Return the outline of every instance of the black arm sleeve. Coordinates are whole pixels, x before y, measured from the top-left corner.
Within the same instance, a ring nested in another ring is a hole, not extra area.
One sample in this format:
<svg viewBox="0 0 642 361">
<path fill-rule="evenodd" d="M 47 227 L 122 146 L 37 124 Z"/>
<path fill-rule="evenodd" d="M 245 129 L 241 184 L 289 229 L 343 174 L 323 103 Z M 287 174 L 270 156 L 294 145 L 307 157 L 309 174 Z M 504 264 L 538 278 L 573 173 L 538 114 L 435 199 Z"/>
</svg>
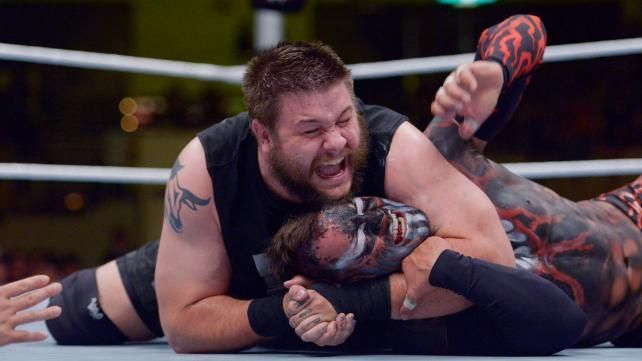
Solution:
<svg viewBox="0 0 642 361">
<path fill-rule="evenodd" d="M 504 75 L 504 85 L 494 112 L 474 135 L 478 138 L 487 141 L 493 139 L 509 121 L 517 107 L 534 71 L 542 62 L 547 40 L 546 29 L 540 18 L 532 15 L 514 15 L 498 24 L 486 29 L 480 37 L 476 51 L 475 60 L 486 60 L 498 62 L 502 67 Z"/>
<path fill-rule="evenodd" d="M 430 281 L 432 285 L 451 290 L 477 305 L 471 309 L 447 317 L 448 354 L 500 355 L 549 355 L 573 345 L 582 333 L 586 320 L 584 312 L 564 293 L 552 283 L 536 275 L 526 271 L 502 266 L 464 256 L 448 249 L 439 256 L 431 272 Z"/>
</svg>

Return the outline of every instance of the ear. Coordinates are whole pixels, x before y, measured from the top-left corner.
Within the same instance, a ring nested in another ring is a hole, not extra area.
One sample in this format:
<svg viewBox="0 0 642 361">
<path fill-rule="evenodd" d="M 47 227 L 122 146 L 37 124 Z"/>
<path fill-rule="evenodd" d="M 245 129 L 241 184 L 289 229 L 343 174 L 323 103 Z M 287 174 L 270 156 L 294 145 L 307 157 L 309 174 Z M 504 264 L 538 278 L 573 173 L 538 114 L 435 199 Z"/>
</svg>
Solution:
<svg viewBox="0 0 642 361">
<path fill-rule="evenodd" d="M 257 140 L 258 146 L 261 150 L 261 151 L 265 152 L 269 151 L 271 144 L 271 136 L 270 132 L 266 126 L 257 119 L 252 119 L 251 126 L 253 132 Z"/>
</svg>

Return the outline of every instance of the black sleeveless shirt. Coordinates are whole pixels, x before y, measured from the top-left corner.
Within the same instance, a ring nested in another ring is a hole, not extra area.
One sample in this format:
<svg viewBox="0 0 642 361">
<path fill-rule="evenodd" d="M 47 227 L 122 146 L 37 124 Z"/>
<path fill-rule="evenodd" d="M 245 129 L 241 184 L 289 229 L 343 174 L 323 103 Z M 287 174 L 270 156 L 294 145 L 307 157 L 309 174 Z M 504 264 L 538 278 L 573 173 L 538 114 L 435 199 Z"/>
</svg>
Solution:
<svg viewBox="0 0 642 361">
<path fill-rule="evenodd" d="M 197 135 L 204 148 L 208 171 L 212 181 L 215 200 L 225 246 L 232 268 L 232 277 L 228 294 L 233 297 L 243 299 L 262 297 L 280 286 L 281 281 L 274 278 L 267 270 L 267 261 L 263 253 L 271 238 L 289 217 L 306 210 L 301 205 L 288 202 L 279 198 L 268 189 L 261 177 L 258 165 L 256 140 L 250 129 L 251 120 L 247 113 L 240 113 L 208 128 Z M 397 128 L 408 118 L 384 107 L 365 105 L 359 99 L 356 106 L 364 118 L 369 132 L 369 150 L 363 185 L 360 195 L 384 196 L 384 182 L 386 159 L 392 138 Z"/>
</svg>

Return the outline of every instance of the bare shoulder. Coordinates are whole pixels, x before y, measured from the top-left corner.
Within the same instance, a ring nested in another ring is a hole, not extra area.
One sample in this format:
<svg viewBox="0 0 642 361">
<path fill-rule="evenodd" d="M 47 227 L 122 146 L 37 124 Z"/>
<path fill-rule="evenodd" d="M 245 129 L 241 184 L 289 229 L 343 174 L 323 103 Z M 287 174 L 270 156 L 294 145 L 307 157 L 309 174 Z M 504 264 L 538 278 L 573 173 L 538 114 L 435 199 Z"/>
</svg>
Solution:
<svg viewBox="0 0 642 361">
<path fill-rule="evenodd" d="M 188 230 L 186 222 L 194 224 L 194 229 L 207 229 L 211 231 L 213 227 L 218 228 L 218 218 L 216 214 L 212 184 L 212 179 L 207 169 L 203 146 L 198 138 L 194 138 L 182 150 L 171 169 L 166 188 L 165 201 L 165 222 L 170 226 L 173 233 L 180 234 Z"/>
<path fill-rule="evenodd" d="M 452 166 L 441 154 L 431 141 L 421 132 L 410 123 L 404 123 L 394 135 L 389 153 L 387 158 L 385 188 L 387 196 L 395 200 L 418 206 L 425 206 L 434 204 L 438 200 L 452 197 L 453 193 L 464 193 L 468 196 L 483 197 L 483 192 Z M 429 211 L 434 207 L 430 207 L 424 211 Z"/>
<path fill-rule="evenodd" d="M 166 309 L 167 303 L 180 307 L 205 297 L 222 293 L 226 289 L 229 278 L 229 262 L 225 250 L 212 187 L 212 179 L 208 172 L 203 147 L 197 137 L 186 145 L 177 158 L 170 173 L 165 190 L 164 213 L 156 271 L 157 291 L 162 309 Z M 177 285 L 190 285 L 190 292 L 175 293 L 175 289 Z"/>
<path fill-rule="evenodd" d="M 484 192 L 456 169 L 445 159 L 430 140 L 421 132 L 409 123 L 404 123 L 398 130 L 393 138 L 390 151 L 387 158 L 385 186 L 386 196 L 394 200 L 412 205 L 423 210 L 429 218 L 433 234 L 448 239 L 456 249 L 470 255 L 485 259 L 510 263 L 514 261 L 508 240 L 502 228 L 496 210 Z M 475 243 L 467 242 L 474 239 Z"/>
<path fill-rule="evenodd" d="M 210 180 L 208 175 L 204 149 L 202 144 L 196 136 L 185 146 L 175 161 L 170 178 L 175 172 L 174 168 L 178 167 L 177 171 L 181 171 L 184 174 L 188 173 L 195 176 L 194 178 L 190 177 L 190 181 L 194 181 L 203 180 L 209 182 Z"/>
</svg>

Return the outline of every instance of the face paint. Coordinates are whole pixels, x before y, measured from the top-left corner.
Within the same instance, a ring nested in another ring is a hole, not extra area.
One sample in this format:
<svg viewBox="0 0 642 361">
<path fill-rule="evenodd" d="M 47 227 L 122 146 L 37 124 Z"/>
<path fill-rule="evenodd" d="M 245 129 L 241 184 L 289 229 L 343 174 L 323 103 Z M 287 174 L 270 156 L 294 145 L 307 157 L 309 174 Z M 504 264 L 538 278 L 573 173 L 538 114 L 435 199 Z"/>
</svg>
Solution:
<svg viewBox="0 0 642 361">
<path fill-rule="evenodd" d="M 315 267 L 320 267 L 319 271 L 335 281 L 354 281 L 358 279 L 369 278 L 391 273 L 400 269 L 401 260 L 430 235 L 429 222 L 425 214 L 419 209 L 377 197 L 359 197 L 353 199 L 352 203 L 333 206 L 323 210 L 321 216 L 322 227 L 326 230 L 315 242 L 311 251 L 316 258 Z"/>
</svg>

